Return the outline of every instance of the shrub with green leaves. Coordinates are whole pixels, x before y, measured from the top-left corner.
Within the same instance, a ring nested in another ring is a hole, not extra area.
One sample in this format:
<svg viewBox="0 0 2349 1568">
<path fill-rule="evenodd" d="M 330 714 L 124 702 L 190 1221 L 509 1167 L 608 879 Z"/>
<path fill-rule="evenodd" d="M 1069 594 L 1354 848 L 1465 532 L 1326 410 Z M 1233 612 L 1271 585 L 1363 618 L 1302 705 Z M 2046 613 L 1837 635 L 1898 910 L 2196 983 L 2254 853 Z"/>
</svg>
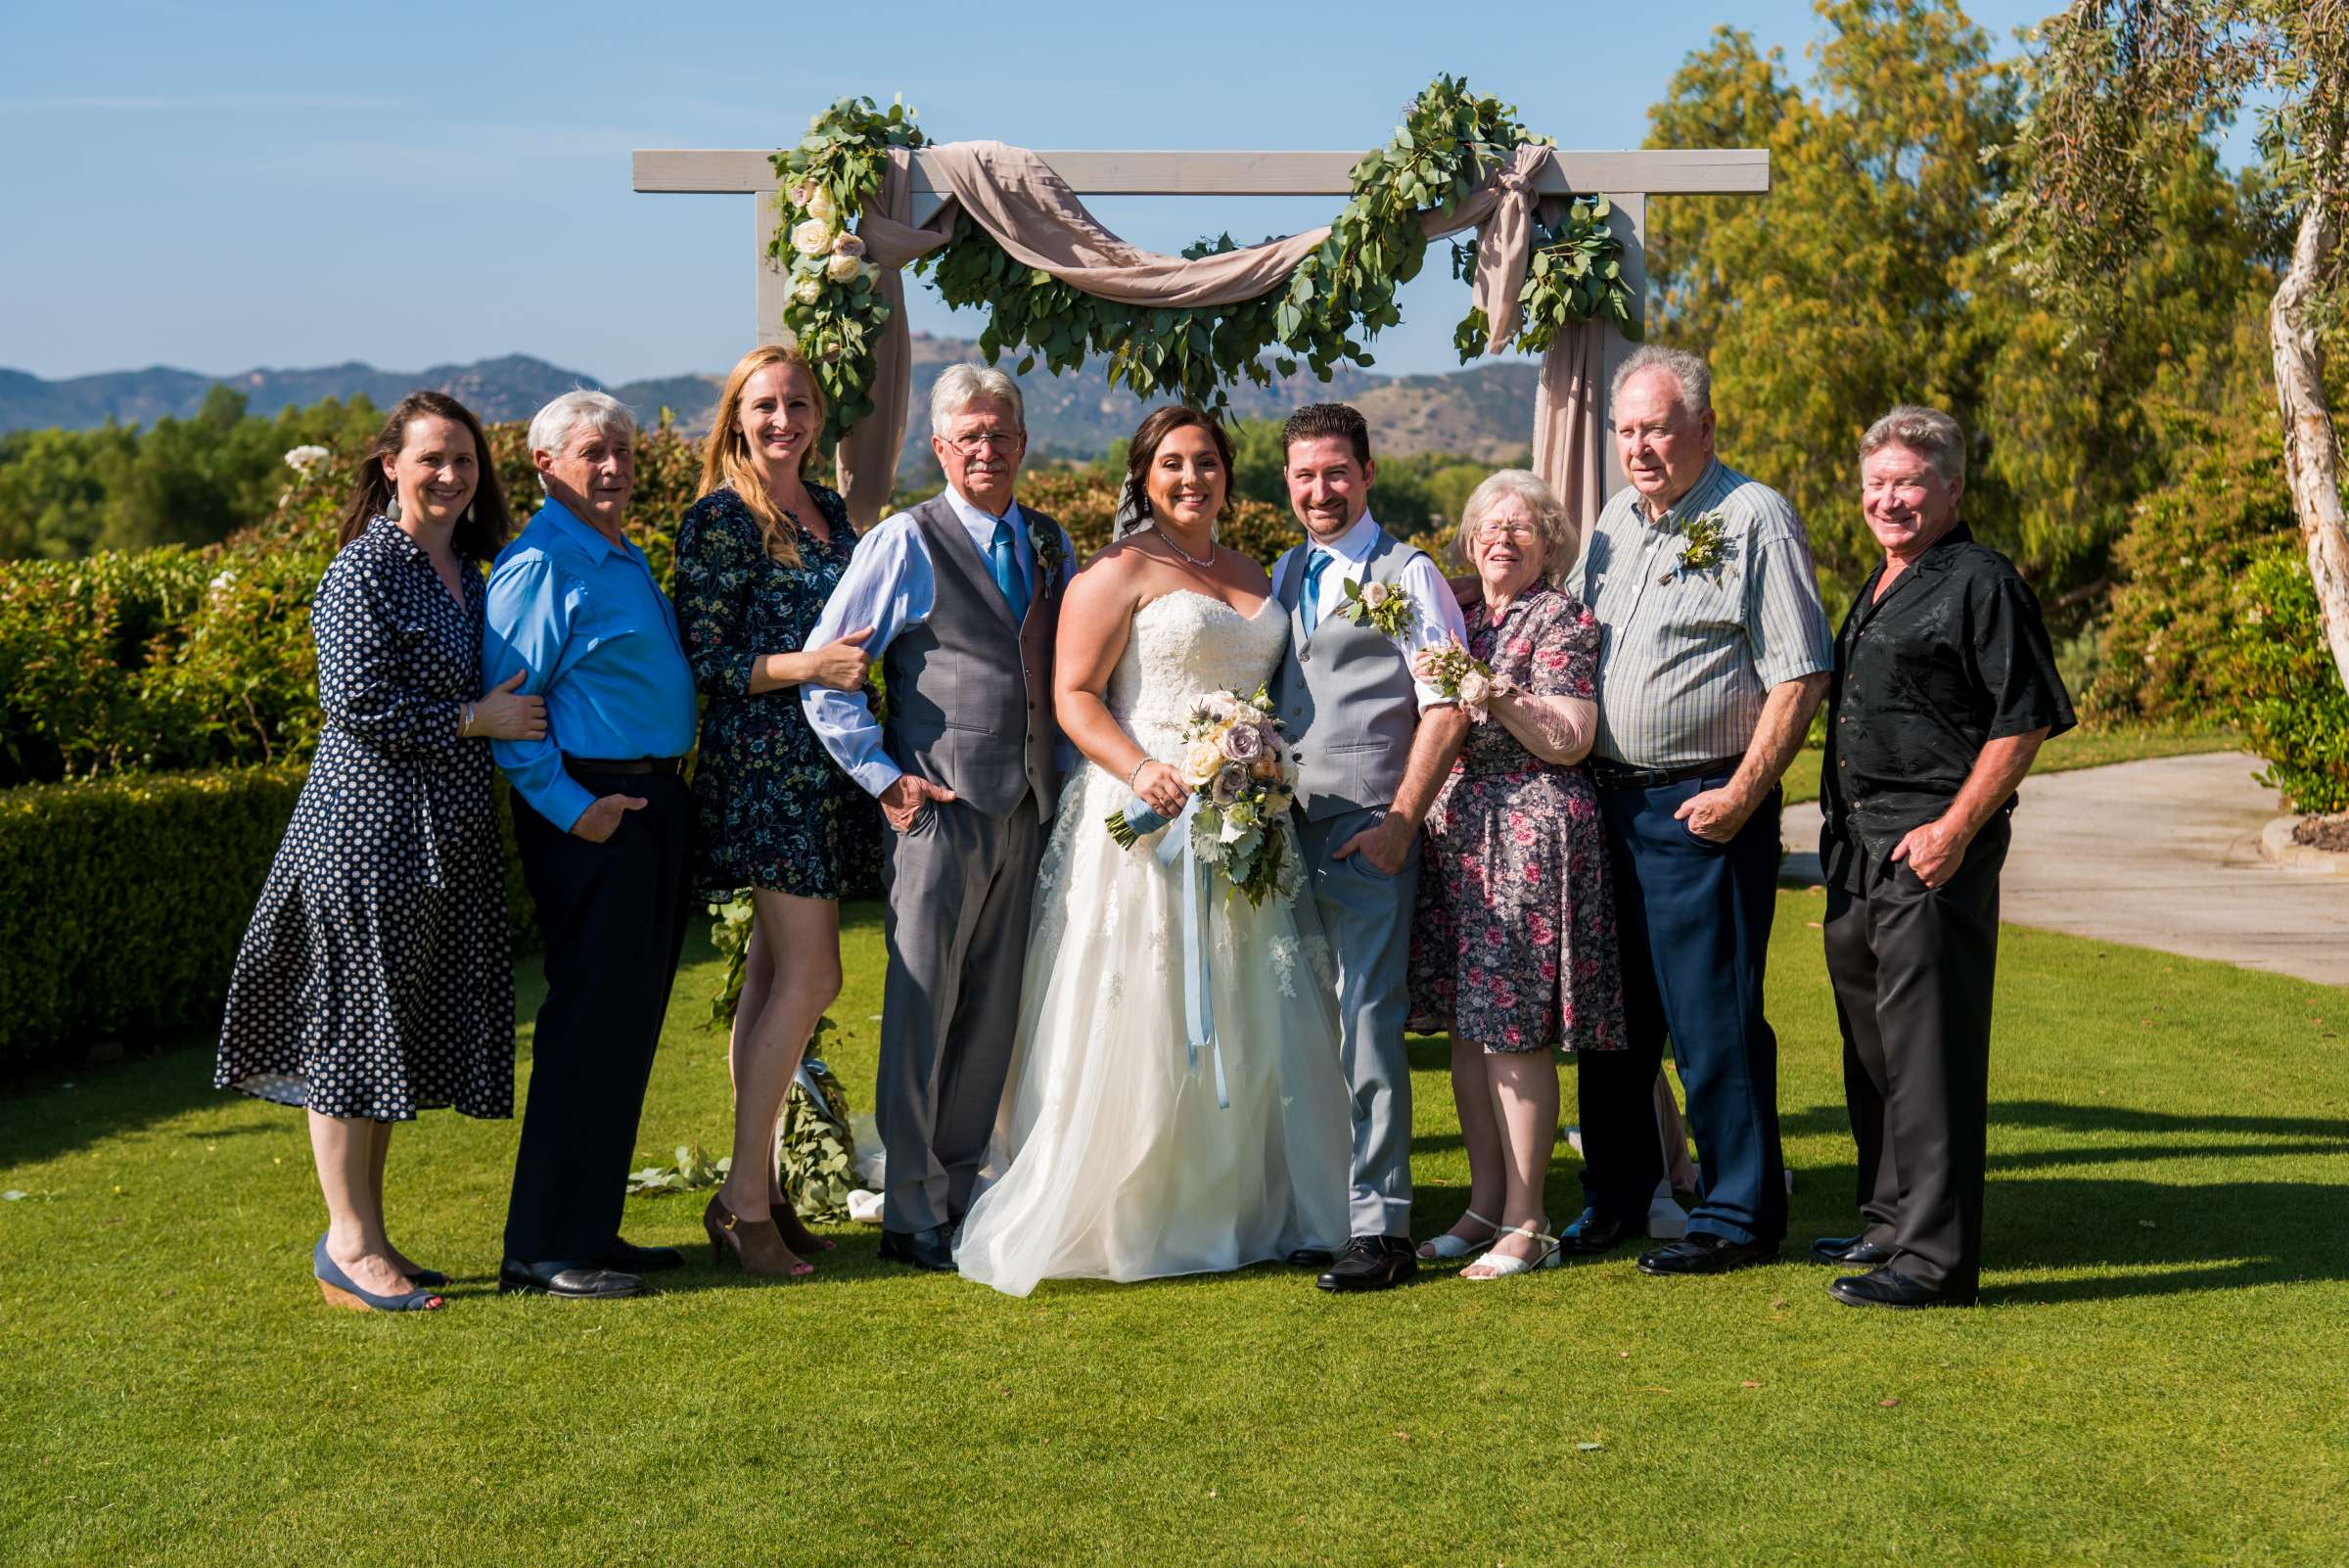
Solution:
<svg viewBox="0 0 2349 1568">
<path fill-rule="evenodd" d="M 2232 720 L 2249 736 L 2254 751 L 2270 765 L 2261 780 L 2281 791 L 2298 810 L 2317 814 L 2349 810 L 2349 703 L 2321 631 L 2317 597 L 2297 534 L 2273 544 L 2254 559 L 2236 585 L 2224 668 Z"/>
</svg>

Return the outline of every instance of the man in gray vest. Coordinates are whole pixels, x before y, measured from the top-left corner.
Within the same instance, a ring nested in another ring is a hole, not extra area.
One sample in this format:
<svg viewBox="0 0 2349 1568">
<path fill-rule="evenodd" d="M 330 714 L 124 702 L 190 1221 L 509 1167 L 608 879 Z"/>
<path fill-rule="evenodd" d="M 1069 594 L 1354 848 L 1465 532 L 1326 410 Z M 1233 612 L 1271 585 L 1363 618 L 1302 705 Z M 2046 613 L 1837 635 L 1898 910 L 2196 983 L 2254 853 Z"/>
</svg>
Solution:
<svg viewBox="0 0 2349 1568">
<path fill-rule="evenodd" d="M 887 1166 L 880 1257 L 931 1270 L 951 1271 L 953 1240 L 994 1127 L 1010 1060 L 1037 866 L 1067 762 L 1051 706 L 1051 662 L 1060 605 L 1074 551 L 1057 522 L 1017 505 L 1012 493 L 1025 451 L 1024 405 L 1018 386 L 1005 372 L 958 363 L 942 374 L 931 392 L 932 444 L 948 482 L 944 493 L 884 521 L 863 537 L 809 638 L 831 640 L 844 628 L 874 627 L 864 646 L 884 663 L 889 717 L 877 720 L 865 694 L 807 685 L 801 696 L 809 724 L 844 769 L 878 800 L 893 830 L 885 860 L 887 971 L 875 1108 Z"/>
<path fill-rule="evenodd" d="M 1420 856 L 1419 826 L 1465 739 L 1468 720 L 1454 705 L 1414 680 L 1410 662 L 1417 651 L 1467 635 L 1456 600 L 1432 559 L 1389 535 L 1368 513 L 1368 493 L 1375 472 L 1363 416 L 1346 404 L 1319 404 L 1298 409 L 1284 427 L 1285 472 L 1292 507 L 1309 535 L 1274 567 L 1274 592 L 1291 617 L 1291 638 L 1272 692 L 1298 761 L 1297 822 L 1304 867 L 1336 965 L 1343 1067 L 1351 1089 L 1354 1119 L 1349 1242 L 1336 1257 L 1301 1252 L 1295 1262 L 1327 1263 L 1316 1283 L 1330 1291 L 1385 1288 L 1403 1282 L 1415 1268 L 1410 1237 L 1410 1083 L 1403 1034 L 1408 1010 L 1407 954 Z M 1393 633 L 1358 618 L 1357 606 L 1372 583 L 1409 607 Z"/>
</svg>

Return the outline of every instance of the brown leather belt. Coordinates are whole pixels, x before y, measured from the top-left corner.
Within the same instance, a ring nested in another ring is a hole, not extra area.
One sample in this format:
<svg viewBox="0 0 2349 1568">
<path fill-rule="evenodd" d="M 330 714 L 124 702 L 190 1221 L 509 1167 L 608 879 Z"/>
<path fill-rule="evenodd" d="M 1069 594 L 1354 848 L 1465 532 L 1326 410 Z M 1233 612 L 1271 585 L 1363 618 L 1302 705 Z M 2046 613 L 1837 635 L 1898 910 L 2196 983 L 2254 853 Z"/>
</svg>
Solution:
<svg viewBox="0 0 2349 1568">
<path fill-rule="evenodd" d="M 645 774 L 681 774 L 685 761 L 683 757 L 617 760 L 592 759 L 564 754 L 563 761 L 568 770 L 624 775 Z"/>
<path fill-rule="evenodd" d="M 1709 776 L 1731 774 L 1743 763 L 1741 756 L 1665 768 L 1640 768 L 1594 757 L 1588 761 L 1593 782 L 1603 789 L 1660 788 Z"/>
</svg>

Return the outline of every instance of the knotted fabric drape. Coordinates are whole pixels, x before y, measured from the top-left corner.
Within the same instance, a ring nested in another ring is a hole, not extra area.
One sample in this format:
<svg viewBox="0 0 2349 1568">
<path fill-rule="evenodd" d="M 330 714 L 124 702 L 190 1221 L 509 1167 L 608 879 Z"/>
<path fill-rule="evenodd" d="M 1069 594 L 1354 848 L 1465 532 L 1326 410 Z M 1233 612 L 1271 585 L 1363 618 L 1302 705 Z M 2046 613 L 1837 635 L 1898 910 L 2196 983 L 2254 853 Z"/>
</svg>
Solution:
<svg viewBox="0 0 2349 1568">
<path fill-rule="evenodd" d="M 950 240 L 958 211 L 967 211 L 1009 254 L 1095 297 L 1150 307 L 1212 306 L 1249 300 L 1278 286 L 1330 233 L 1326 226 L 1246 249 L 1192 259 L 1139 251 L 1100 226 L 1061 177 L 1034 153 L 991 140 L 938 145 L 923 151 L 931 171 L 946 187 L 942 207 L 918 227 L 911 224 L 911 154 L 895 148 L 876 202 L 864 210 L 856 230 L 882 274 L 877 287 L 892 312 L 874 353 L 873 412 L 848 433 L 838 451 L 840 488 L 858 527 L 871 526 L 886 507 L 906 427 L 911 356 L 901 268 Z M 1559 491 L 1578 527 L 1587 529 L 1603 502 L 1602 326 L 1592 321 L 1562 330 L 1543 356 L 1535 408 L 1534 468 Z M 1422 232 L 1431 239 L 1473 227 L 1480 231 L 1473 298 L 1489 324 L 1488 352 L 1499 351 L 1516 330 L 1536 199 L 1531 185 L 1553 155 L 1548 147 L 1527 146 L 1456 208 L 1421 214 Z"/>
</svg>

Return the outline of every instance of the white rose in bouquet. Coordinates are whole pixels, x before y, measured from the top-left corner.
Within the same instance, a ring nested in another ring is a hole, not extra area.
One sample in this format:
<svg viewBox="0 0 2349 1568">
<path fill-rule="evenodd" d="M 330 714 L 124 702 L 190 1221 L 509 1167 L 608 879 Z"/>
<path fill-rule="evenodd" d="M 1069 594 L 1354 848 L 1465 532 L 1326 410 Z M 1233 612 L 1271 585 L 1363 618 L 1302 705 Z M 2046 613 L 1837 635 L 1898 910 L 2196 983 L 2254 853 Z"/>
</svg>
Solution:
<svg viewBox="0 0 2349 1568">
<path fill-rule="evenodd" d="M 823 281 L 816 276 L 806 275 L 799 278 L 793 288 L 794 297 L 803 304 L 815 304 L 821 300 L 823 292 Z"/>
<path fill-rule="evenodd" d="M 825 267 L 825 274 L 834 283 L 845 285 L 851 284 L 863 275 L 863 263 L 856 257 L 836 253 L 830 256 Z"/>
<path fill-rule="evenodd" d="M 814 218 L 828 225 L 839 217 L 839 209 L 829 191 L 820 186 L 814 186 L 810 191 L 808 199 L 804 205 L 806 210 Z"/>
<path fill-rule="evenodd" d="M 1181 771 L 1186 782 L 1195 788 L 1206 786 L 1216 775 L 1223 761 L 1220 747 L 1212 740 L 1201 740 L 1193 744 L 1186 753 Z"/>
<path fill-rule="evenodd" d="M 791 242 L 793 249 L 802 254 L 812 257 L 827 254 L 838 233 L 829 222 L 811 217 L 797 225 L 792 231 Z"/>
<path fill-rule="evenodd" d="M 1493 681 L 1481 672 L 1473 669 L 1460 678 L 1458 696 L 1463 705 L 1473 709 L 1481 709 L 1488 704 L 1493 694 Z"/>
</svg>

